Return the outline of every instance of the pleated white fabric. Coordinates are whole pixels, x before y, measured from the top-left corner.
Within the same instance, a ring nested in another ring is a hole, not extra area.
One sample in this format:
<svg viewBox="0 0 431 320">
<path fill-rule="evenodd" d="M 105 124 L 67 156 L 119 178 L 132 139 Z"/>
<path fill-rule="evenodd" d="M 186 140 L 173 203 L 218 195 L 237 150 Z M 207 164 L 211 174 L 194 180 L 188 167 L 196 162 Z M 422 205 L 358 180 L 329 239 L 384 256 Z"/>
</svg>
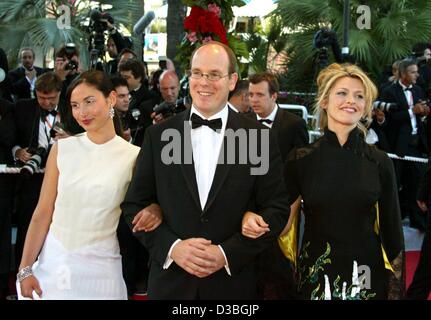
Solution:
<svg viewBox="0 0 431 320">
<path fill-rule="evenodd" d="M 116 234 L 116 230 L 121 212 L 120 206 L 129 185 L 139 148 L 128 143 L 118 136 L 103 144 L 94 144 L 85 133 L 74 137 L 59 140 L 57 164 L 60 172 L 57 197 L 51 226 L 38 260 L 33 267 L 33 271 L 41 286 L 43 299 L 127 299 L 127 291 L 122 275 L 121 258 Z"/>
</svg>

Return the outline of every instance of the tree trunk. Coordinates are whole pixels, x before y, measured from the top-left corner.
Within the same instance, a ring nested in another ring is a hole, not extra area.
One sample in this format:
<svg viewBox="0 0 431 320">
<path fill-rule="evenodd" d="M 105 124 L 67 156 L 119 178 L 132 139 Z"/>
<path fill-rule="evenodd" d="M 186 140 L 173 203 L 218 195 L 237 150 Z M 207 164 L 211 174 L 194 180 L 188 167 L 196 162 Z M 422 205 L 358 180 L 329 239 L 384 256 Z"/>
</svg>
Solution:
<svg viewBox="0 0 431 320">
<path fill-rule="evenodd" d="M 181 42 L 184 35 L 184 28 L 183 23 L 185 16 L 187 7 L 183 5 L 181 1 L 177 0 L 168 0 L 167 27 L 167 49 L 166 51 L 167 57 L 173 61 L 177 53 L 177 47 Z M 176 71 L 181 78 L 181 72 L 176 63 Z"/>
</svg>

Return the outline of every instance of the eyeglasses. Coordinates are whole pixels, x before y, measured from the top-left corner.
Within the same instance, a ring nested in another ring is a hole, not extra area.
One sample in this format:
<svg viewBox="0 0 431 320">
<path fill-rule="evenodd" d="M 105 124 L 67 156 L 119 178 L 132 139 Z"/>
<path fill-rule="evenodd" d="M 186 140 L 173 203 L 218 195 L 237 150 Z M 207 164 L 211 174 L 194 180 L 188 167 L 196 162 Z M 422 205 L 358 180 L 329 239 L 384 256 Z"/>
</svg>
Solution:
<svg viewBox="0 0 431 320">
<path fill-rule="evenodd" d="M 212 81 L 219 81 L 219 80 L 228 76 L 230 76 L 230 74 L 222 75 L 221 74 L 217 72 L 203 73 L 199 71 L 191 70 L 193 71 L 188 71 L 188 76 L 192 78 L 197 80 L 203 78 L 201 77 L 206 77 L 207 80 Z"/>
</svg>

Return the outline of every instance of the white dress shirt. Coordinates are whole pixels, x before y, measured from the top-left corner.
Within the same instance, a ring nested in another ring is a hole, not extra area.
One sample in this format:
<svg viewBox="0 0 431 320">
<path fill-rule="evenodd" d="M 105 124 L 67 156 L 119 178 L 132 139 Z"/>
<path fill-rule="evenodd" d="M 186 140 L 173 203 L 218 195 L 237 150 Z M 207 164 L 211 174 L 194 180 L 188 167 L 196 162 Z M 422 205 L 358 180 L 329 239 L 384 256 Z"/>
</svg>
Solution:
<svg viewBox="0 0 431 320">
<path fill-rule="evenodd" d="M 402 88 L 407 101 L 409 107 L 408 112 L 409 112 L 412 129 L 412 135 L 418 134 L 417 133 L 417 123 L 416 116 L 413 112 L 414 102 L 413 95 L 411 90 L 404 90 L 407 88 L 411 88 L 412 86 L 406 87 L 400 80 L 399 83 L 400 84 Z"/>
<path fill-rule="evenodd" d="M 221 118 L 222 122 L 222 129 L 216 131 L 205 125 L 199 127 L 191 130 L 191 138 L 193 154 L 194 166 L 200 202 L 202 210 L 204 209 L 207 201 L 209 192 L 212 185 L 223 140 L 227 122 L 229 110 L 227 104 L 222 110 L 208 118 L 204 117 L 193 105 L 191 108 L 190 116 L 194 113 L 204 119 L 211 120 Z M 173 244 L 170 249 L 163 268 L 167 269 L 172 262 L 171 255 L 174 246 L 181 240 L 177 239 Z M 228 261 L 224 251 L 219 244 L 219 247 L 224 256 L 226 262 Z M 228 265 L 226 263 L 225 268 L 228 274 L 231 275 Z"/>
<path fill-rule="evenodd" d="M 54 117 L 53 115 L 49 114 L 44 118 L 40 117 L 39 124 L 39 126 L 38 147 L 42 147 L 46 149 L 47 150 L 49 146 L 49 145 L 53 145 L 54 141 L 50 136 L 50 131 L 56 121 L 59 121 L 59 114 L 58 114 Z M 12 148 L 12 153 L 15 160 L 19 160 L 16 156 L 16 152 L 17 150 L 22 148 L 21 146 L 17 145 Z M 54 110 L 58 111 L 58 105 Z"/>
<path fill-rule="evenodd" d="M 262 124 L 263 124 L 269 128 L 272 128 L 273 123 L 275 119 L 278 108 L 278 105 L 275 105 L 274 109 L 272 111 L 267 117 L 263 118 L 256 114 L 257 118 L 258 121 L 262 119 L 267 119 L 272 121 L 272 123 L 262 122 Z"/>
</svg>

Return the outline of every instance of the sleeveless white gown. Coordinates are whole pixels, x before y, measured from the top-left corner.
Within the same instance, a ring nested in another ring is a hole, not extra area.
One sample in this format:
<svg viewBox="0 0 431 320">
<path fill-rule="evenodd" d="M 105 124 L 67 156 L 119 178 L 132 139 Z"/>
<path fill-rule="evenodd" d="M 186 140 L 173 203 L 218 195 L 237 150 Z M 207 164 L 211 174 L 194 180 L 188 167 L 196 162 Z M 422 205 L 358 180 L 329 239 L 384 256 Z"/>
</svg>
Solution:
<svg viewBox="0 0 431 320">
<path fill-rule="evenodd" d="M 103 144 L 95 144 L 84 134 L 59 140 L 57 163 L 60 174 L 58 182 L 57 196 L 51 225 L 42 250 L 37 261 L 33 266 L 33 271 L 40 284 L 42 291 L 42 299 L 127 299 L 127 292 L 122 273 L 121 259 L 116 231 L 121 212 L 120 205 L 123 200 L 132 176 L 133 168 L 139 151 L 138 147 L 130 144 L 118 136 Z M 19 291 L 20 287 L 17 283 L 18 298 L 23 298 Z M 34 291 L 33 298 L 41 298 Z"/>
</svg>

